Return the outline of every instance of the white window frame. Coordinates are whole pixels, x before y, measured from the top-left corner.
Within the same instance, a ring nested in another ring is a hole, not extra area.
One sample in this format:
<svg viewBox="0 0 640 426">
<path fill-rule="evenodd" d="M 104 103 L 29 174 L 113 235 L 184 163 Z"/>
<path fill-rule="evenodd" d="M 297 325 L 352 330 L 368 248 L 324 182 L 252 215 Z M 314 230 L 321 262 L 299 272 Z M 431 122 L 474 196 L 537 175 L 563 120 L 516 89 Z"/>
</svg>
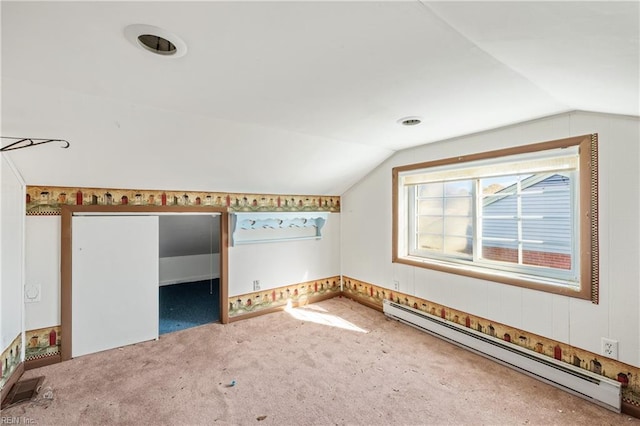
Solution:
<svg viewBox="0 0 640 426">
<path fill-rule="evenodd" d="M 598 243 L 597 220 L 597 135 L 594 134 L 518 147 L 393 168 L 393 246 L 392 261 L 462 275 L 591 300 L 598 303 Z M 573 212 L 571 268 L 566 270 L 481 259 L 480 238 L 481 209 L 482 197 L 474 195 L 479 193 L 479 181 L 490 168 L 498 168 L 497 175 L 506 174 L 558 172 L 572 175 L 571 184 L 572 214 Z M 474 223 L 472 239 L 473 243 L 472 257 L 438 254 L 412 249 L 416 230 L 412 224 L 415 219 L 416 188 L 420 183 L 452 181 L 456 179 L 472 180 L 475 186 L 472 198 L 474 205 L 471 216 Z M 553 168 L 543 170 L 537 169 L 536 159 L 561 157 L 573 149 L 578 161 L 567 169 Z"/>
</svg>

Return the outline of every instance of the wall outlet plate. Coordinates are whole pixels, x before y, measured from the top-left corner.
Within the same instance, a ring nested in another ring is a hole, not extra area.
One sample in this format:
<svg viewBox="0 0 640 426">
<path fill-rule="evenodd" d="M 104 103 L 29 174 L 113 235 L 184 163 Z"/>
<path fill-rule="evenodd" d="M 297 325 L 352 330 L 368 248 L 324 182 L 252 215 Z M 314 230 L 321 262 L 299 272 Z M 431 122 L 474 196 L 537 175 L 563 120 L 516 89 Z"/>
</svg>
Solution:
<svg viewBox="0 0 640 426">
<path fill-rule="evenodd" d="M 399 282 L 398 280 L 394 280 L 393 283 L 393 289 L 397 291 L 399 291 Z"/>
<path fill-rule="evenodd" d="M 601 353 L 602 355 L 616 360 L 618 359 L 618 341 L 602 337 L 601 342 L 601 346 L 602 344 Z"/>
<path fill-rule="evenodd" d="M 254 280 L 253 283 L 253 290 L 255 291 L 259 291 L 260 289 L 260 281 L 258 280 Z"/>
</svg>

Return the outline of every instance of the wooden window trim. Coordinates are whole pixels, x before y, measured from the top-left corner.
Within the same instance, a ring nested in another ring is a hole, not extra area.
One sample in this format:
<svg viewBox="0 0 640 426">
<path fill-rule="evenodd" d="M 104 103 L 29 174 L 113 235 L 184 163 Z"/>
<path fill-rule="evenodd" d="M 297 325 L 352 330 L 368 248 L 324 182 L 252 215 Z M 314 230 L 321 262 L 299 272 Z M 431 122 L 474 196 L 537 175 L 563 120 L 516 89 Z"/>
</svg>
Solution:
<svg viewBox="0 0 640 426">
<path fill-rule="evenodd" d="M 516 147 L 484 152 L 395 167 L 392 170 L 392 262 L 491 281 L 583 299 L 590 300 L 595 304 L 599 303 L 598 196 L 598 142 L 597 133 Z M 580 288 L 575 290 L 567 287 L 550 285 L 516 277 L 498 275 L 492 273 L 439 264 L 428 263 L 399 256 L 400 221 L 398 215 L 400 173 L 413 170 L 452 164 L 460 164 L 468 162 L 569 147 L 578 146 L 580 174 L 579 183 L 580 200 L 578 209 L 579 223 Z"/>
</svg>

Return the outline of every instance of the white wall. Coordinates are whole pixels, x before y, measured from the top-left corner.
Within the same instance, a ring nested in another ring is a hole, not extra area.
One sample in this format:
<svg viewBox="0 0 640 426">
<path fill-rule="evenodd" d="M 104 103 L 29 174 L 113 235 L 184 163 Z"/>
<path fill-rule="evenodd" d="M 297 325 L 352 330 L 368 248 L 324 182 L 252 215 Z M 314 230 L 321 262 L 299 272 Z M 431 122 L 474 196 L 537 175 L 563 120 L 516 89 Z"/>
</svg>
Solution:
<svg viewBox="0 0 640 426">
<path fill-rule="evenodd" d="M 40 292 L 40 301 L 25 304 L 26 320 L 26 331 L 61 324 L 60 309 L 60 260 L 61 224 L 60 216 L 26 216 L 25 249 L 25 262 L 26 266 L 25 285 L 38 287 Z M 165 285 L 219 277 L 219 254 L 212 255 L 178 256 L 160 258 L 160 285 Z"/>
<path fill-rule="evenodd" d="M 23 333 L 23 281 L 24 269 L 23 258 L 25 196 L 25 187 L 20 176 L 15 173 L 11 164 L 4 154 L 0 154 L 0 181 L 1 185 L 0 198 L 0 316 L 0 352 L 7 348 L 17 336 Z"/>
<path fill-rule="evenodd" d="M 60 306 L 60 255 L 61 233 L 61 216 L 26 216 L 25 251 L 26 260 L 25 282 L 26 286 L 36 286 L 40 292 L 40 301 L 25 303 L 26 321 L 26 330 L 31 330 L 59 325 L 61 321 Z"/>
<path fill-rule="evenodd" d="M 640 367 L 640 319 L 638 311 L 640 295 L 639 247 L 640 178 L 638 164 L 640 139 L 639 120 L 635 118 L 585 113 L 571 113 L 419 147 L 398 152 L 342 196 L 342 274 L 391 289 L 393 280 L 399 281 L 400 291 L 498 322 L 528 331 L 600 354 L 602 336 L 619 341 L 619 360 Z M 600 305 L 587 301 L 425 269 L 391 263 L 391 169 L 396 166 L 580 135 L 589 133 L 599 133 Z"/>
<path fill-rule="evenodd" d="M 309 240 L 245 245 L 229 248 L 229 296 L 253 292 L 253 280 L 257 279 L 261 281 L 261 289 L 267 289 L 331 276 L 340 275 L 340 219 L 338 214 L 330 214 L 322 230 L 323 236 L 322 240 Z M 41 288 L 41 301 L 26 304 L 26 330 L 36 329 L 60 324 L 60 216 L 28 216 L 26 220 L 26 276 L 27 284 L 39 284 Z M 208 279 L 210 275 L 219 276 L 219 254 L 213 254 L 214 258 L 210 262 L 207 255 L 169 257 L 160 259 L 160 279 L 162 285 L 193 279 Z M 208 270 L 213 265 L 214 269 Z"/>
<path fill-rule="evenodd" d="M 587 306 L 571 301 L 570 320 L 571 338 L 577 342 L 597 340 L 598 345 L 594 352 L 599 352 L 600 335 L 619 341 L 619 359 L 640 367 L 640 306 L 637 302 L 640 296 L 640 265 L 637 261 L 640 250 L 640 241 L 637 237 L 640 227 L 640 187 L 635 184 L 640 176 L 637 160 L 640 149 L 640 119 L 620 119 L 592 114 L 577 114 L 572 117 L 571 126 L 575 133 L 587 133 L 597 131 L 599 135 L 599 168 L 600 266 L 600 303 L 603 309 L 593 306 Z"/>
<path fill-rule="evenodd" d="M 220 249 L 220 214 L 212 215 L 208 214 L 202 215 L 178 214 L 180 215 L 165 215 L 159 216 L 159 231 L 160 243 L 159 254 L 160 258 L 159 269 L 159 285 L 166 285 L 191 282 L 220 277 L 219 253 Z"/>
<path fill-rule="evenodd" d="M 229 297 L 253 292 L 253 281 L 258 279 L 262 290 L 333 276 L 340 275 L 340 214 L 329 214 L 326 222 L 322 230 L 322 238 L 296 241 L 270 242 L 240 245 L 229 247 Z"/>
<path fill-rule="evenodd" d="M 220 258 L 219 254 L 215 253 L 213 254 L 205 254 L 186 256 L 182 256 L 164 257 L 159 259 L 159 285 L 168 285 L 181 283 L 185 283 L 220 277 L 220 270 L 219 266 Z"/>
<path fill-rule="evenodd" d="M 214 253 L 219 253 L 220 237 L 220 214 L 183 214 L 163 215 L 159 216 L 159 231 L 160 243 L 159 254 L 160 258 L 178 257 Z"/>
</svg>

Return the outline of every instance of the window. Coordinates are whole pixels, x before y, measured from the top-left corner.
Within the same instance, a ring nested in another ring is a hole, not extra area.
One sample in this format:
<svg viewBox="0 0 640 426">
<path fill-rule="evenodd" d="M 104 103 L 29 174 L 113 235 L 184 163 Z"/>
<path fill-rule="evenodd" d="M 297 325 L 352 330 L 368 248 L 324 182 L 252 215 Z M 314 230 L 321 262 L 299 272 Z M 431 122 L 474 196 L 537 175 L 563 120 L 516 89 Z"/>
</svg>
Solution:
<svg viewBox="0 0 640 426">
<path fill-rule="evenodd" d="M 393 261 L 428 268 L 593 300 L 597 304 L 597 134 L 578 137 L 400 167 L 393 168 L 394 240 Z"/>
</svg>

